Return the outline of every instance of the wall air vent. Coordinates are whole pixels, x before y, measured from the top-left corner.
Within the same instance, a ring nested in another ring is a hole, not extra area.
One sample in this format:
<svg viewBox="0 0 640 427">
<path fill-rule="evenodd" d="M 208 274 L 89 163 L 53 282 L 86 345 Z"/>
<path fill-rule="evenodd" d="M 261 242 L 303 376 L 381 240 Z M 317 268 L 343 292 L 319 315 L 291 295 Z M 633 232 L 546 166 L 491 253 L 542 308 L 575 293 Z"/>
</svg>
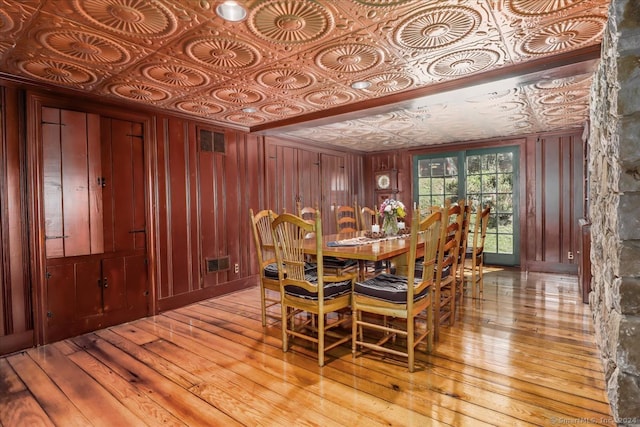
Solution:
<svg viewBox="0 0 640 427">
<path fill-rule="evenodd" d="M 221 271 L 229 269 L 229 256 L 213 259 L 205 259 L 206 265 L 206 272 L 208 273 Z"/>
<path fill-rule="evenodd" d="M 224 133 L 216 132 L 211 131 L 206 129 L 199 129 L 200 151 L 205 152 L 210 152 L 225 153 L 225 144 Z"/>
</svg>

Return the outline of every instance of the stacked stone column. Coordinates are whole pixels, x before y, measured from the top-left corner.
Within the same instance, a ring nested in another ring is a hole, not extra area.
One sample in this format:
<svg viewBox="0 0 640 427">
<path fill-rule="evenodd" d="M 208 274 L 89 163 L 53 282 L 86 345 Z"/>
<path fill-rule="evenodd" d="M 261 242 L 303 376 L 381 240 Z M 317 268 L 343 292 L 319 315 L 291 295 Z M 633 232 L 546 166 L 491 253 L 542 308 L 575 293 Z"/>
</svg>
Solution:
<svg viewBox="0 0 640 427">
<path fill-rule="evenodd" d="M 601 63 L 594 79 L 591 96 L 591 116 L 589 142 L 589 213 L 592 235 L 591 259 L 593 276 L 590 303 L 595 322 L 596 340 L 601 351 L 607 383 L 607 389 L 614 416 L 625 425 L 629 419 L 636 419 L 631 424 L 640 423 L 640 0 L 611 0 L 608 25 L 603 38 Z"/>
</svg>

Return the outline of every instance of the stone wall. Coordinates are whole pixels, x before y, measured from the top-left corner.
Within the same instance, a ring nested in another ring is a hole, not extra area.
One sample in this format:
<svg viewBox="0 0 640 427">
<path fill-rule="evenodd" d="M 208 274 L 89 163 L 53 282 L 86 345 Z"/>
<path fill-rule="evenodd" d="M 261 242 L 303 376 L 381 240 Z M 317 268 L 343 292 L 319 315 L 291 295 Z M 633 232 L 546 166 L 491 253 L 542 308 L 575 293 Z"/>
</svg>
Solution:
<svg viewBox="0 0 640 427">
<path fill-rule="evenodd" d="M 589 211 L 592 235 L 591 259 L 593 276 L 590 303 L 595 323 L 596 339 L 602 354 L 608 393 L 614 416 L 621 424 L 640 425 L 640 0 L 611 0 L 608 25 L 604 35 L 601 62 L 593 84 L 591 96 L 591 117 L 589 143 L 590 204 Z"/>
</svg>

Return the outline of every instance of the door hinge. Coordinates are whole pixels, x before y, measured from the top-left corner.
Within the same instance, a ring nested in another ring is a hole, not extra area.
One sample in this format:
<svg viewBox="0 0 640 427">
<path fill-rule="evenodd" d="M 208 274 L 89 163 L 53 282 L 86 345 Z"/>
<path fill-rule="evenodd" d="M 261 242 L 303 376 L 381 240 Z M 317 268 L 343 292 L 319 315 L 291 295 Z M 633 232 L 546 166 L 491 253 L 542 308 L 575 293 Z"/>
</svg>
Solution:
<svg viewBox="0 0 640 427">
<path fill-rule="evenodd" d="M 45 275 L 45 279 L 47 280 L 52 277 L 52 274 L 50 272 L 46 272 Z"/>
<path fill-rule="evenodd" d="M 48 318 L 52 318 L 53 317 L 53 313 L 51 311 L 47 311 L 47 316 Z"/>
</svg>

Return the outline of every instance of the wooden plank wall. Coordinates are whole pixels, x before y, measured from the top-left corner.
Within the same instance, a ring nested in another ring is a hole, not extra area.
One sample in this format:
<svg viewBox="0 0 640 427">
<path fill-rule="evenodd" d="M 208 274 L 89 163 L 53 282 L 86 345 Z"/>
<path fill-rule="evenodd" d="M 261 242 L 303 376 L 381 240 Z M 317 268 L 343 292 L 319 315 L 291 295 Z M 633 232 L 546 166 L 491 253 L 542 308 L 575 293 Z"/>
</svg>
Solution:
<svg viewBox="0 0 640 427">
<path fill-rule="evenodd" d="M 0 104 L 1 108 L 0 125 L 0 263 L 0 355 L 33 345 L 34 332 L 29 271 L 28 241 L 27 236 L 26 181 L 24 168 L 25 158 L 22 130 L 24 126 L 24 100 L 19 91 L 14 88 L 0 86 Z"/>
<path fill-rule="evenodd" d="M 421 150 L 397 150 L 372 154 L 362 154 L 302 144 L 276 138 L 253 135 L 175 116 L 110 107 L 88 101 L 83 104 L 70 96 L 53 96 L 47 92 L 51 102 L 107 117 L 131 118 L 135 122 L 152 122 L 146 137 L 148 149 L 145 174 L 150 183 L 145 205 L 150 223 L 150 279 L 154 285 L 152 299 L 154 313 L 254 285 L 258 282 L 248 216 L 249 208 L 295 212 L 297 199 L 305 205 L 319 204 L 326 222 L 325 233 L 334 231 L 332 204 L 352 204 L 355 198 L 360 205 L 370 205 L 374 197 L 373 175 L 376 170 L 394 168 L 398 171 L 398 193 L 402 199 L 411 200 L 412 156 Z M 33 298 L 39 299 L 30 289 L 30 282 L 37 289 L 41 280 L 36 267 L 28 261 L 27 206 L 39 206 L 26 187 L 27 165 L 25 128 L 29 128 L 29 108 L 21 94 L 23 89 L 0 85 L 2 97 L 2 170 L 0 174 L 1 244 L 0 321 L 0 354 L 34 344 L 34 321 Z M 521 251 L 523 268 L 546 271 L 574 271 L 576 261 L 560 256 L 570 250 L 576 253 L 574 221 L 582 215 L 582 145 L 578 131 L 563 134 L 527 137 L 520 166 L 526 169 L 521 180 L 526 201 L 522 214 L 525 242 Z M 200 153 L 198 146 L 198 127 L 206 127 L 225 134 L 225 153 Z M 230 269 L 206 273 L 206 259 L 228 257 Z M 502 141 L 481 141 L 461 146 L 499 145 Z M 552 234 L 545 233 L 545 227 L 556 220 L 559 224 Z"/>
</svg>

